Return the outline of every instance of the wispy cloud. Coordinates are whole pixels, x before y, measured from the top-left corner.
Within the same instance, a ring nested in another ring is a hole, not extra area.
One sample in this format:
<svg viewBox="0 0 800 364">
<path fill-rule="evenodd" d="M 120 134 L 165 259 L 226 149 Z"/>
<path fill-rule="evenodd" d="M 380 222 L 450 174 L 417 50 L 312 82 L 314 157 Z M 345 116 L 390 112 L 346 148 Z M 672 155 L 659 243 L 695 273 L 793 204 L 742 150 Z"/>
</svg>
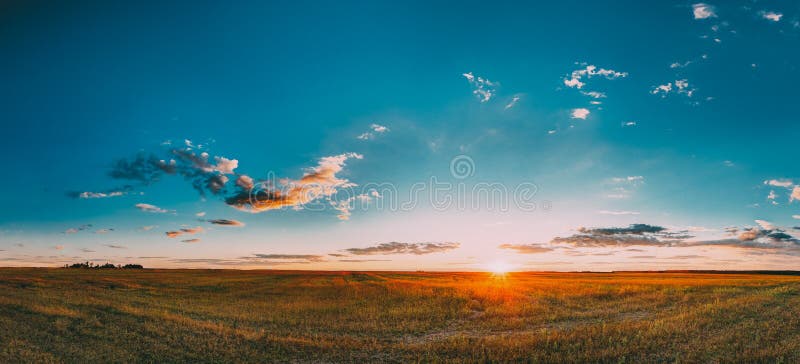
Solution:
<svg viewBox="0 0 800 364">
<path fill-rule="evenodd" d="M 143 203 L 139 203 L 134 206 L 138 209 L 145 212 L 156 213 L 167 213 L 171 211 L 169 210 L 163 209 L 157 206 L 151 204 Z"/>
<path fill-rule="evenodd" d="M 391 242 L 389 243 L 381 243 L 377 245 L 364 248 L 353 248 L 345 249 L 346 252 L 355 255 L 379 255 L 402 254 L 425 255 L 425 254 L 438 253 L 456 249 L 461 245 L 458 243 L 452 242 L 434 243 L 430 242 L 420 243 L 411 243 Z"/>
<path fill-rule="evenodd" d="M 241 222 L 236 220 L 222 219 L 214 219 L 212 220 L 208 220 L 206 221 L 210 223 L 216 225 L 228 226 L 241 227 L 245 226 L 245 224 Z"/>
<path fill-rule="evenodd" d="M 479 76 L 475 76 L 472 72 L 468 72 L 461 75 L 466 78 L 473 89 L 473 94 L 479 99 L 481 103 L 485 103 L 495 96 L 496 92 L 497 83 L 488 80 Z"/>
<path fill-rule="evenodd" d="M 97 199 L 115 197 L 123 196 L 127 194 L 132 190 L 132 186 L 127 185 L 120 188 L 114 189 L 98 192 L 87 191 L 81 192 L 76 191 L 66 192 L 69 197 L 81 199 Z"/>
<path fill-rule="evenodd" d="M 91 224 L 85 224 L 77 227 L 71 228 L 69 228 L 62 233 L 67 234 L 73 234 L 77 233 L 81 231 L 85 231 L 91 229 L 93 225 Z"/>
<path fill-rule="evenodd" d="M 380 135 L 389 132 L 389 128 L 385 126 L 378 124 L 374 123 L 370 125 L 370 130 L 359 135 L 356 139 L 365 140 L 370 140 L 374 139 L 378 135 Z"/>
<path fill-rule="evenodd" d="M 516 95 L 514 96 L 513 96 L 511 100 L 506 104 L 505 108 L 506 110 L 511 108 L 515 106 L 520 99 L 520 96 Z"/>
<path fill-rule="evenodd" d="M 112 244 L 104 244 L 103 246 L 114 249 L 127 249 L 127 247 L 122 245 Z"/>
<path fill-rule="evenodd" d="M 534 244 L 502 244 L 497 247 L 503 249 L 513 250 L 518 253 L 523 254 L 533 254 L 546 253 L 555 250 L 551 247 L 540 244 Z"/>
<path fill-rule="evenodd" d="M 165 232 L 166 236 L 170 238 L 174 238 L 183 235 L 191 235 L 203 232 L 204 230 L 202 227 L 198 226 L 199 227 L 191 228 L 182 228 L 178 230 L 170 231 Z"/>
<path fill-rule="evenodd" d="M 270 260 L 299 260 L 311 262 L 318 262 L 325 261 L 325 257 L 321 255 L 305 254 L 254 254 L 253 256 L 254 258 Z"/>
<path fill-rule="evenodd" d="M 602 210 L 598 211 L 599 214 L 610 215 L 639 215 L 640 213 L 635 211 L 615 210 Z"/>
</svg>

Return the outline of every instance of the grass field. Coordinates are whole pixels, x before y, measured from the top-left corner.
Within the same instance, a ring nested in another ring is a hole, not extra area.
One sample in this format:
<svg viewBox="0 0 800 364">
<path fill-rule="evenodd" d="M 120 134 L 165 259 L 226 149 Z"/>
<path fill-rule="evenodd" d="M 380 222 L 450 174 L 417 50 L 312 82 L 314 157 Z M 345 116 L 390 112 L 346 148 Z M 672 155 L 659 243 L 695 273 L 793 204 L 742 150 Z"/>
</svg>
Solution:
<svg viewBox="0 0 800 364">
<path fill-rule="evenodd" d="M 496 276 L 486 273 L 387 273 L 206 270 L 109 270 L 0 268 L 0 362 L 417 362 L 770 362 L 800 362 L 800 276 L 668 273 L 518 273 Z"/>
</svg>

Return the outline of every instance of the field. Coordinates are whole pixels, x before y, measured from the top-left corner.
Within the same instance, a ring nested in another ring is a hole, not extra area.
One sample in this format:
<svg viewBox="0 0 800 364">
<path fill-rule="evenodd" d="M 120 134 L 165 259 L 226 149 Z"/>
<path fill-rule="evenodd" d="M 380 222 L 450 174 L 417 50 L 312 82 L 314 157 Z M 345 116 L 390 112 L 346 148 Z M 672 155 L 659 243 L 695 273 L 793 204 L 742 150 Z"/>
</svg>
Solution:
<svg viewBox="0 0 800 364">
<path fill-rule="evenodd" d="M 800 362 L 800 277 L 778 275 L 670 273 L 514 273 L 503 276 L 480 273 L 317 272 L 208 270 L 111 270 L 0 268 L 0 362 L 509 362 Z"/>
</svg>

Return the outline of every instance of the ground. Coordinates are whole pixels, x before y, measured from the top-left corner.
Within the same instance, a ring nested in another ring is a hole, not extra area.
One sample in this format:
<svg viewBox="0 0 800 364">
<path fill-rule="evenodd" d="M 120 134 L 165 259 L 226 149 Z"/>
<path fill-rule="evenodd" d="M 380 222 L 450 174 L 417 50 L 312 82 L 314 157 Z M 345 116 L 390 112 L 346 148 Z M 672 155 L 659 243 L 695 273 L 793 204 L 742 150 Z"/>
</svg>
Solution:
<svg viewBox="0 0 800 364">
<path fill-rule="evenodd" d="M 500 276 L 487 273 L 314 272 L 213 270 L 109 270 L 0 268 L 0 362 L 444 362 L 800 362 L 800 277 L 787 275 L 668 273 L 513 273 Z"/>
</svg>

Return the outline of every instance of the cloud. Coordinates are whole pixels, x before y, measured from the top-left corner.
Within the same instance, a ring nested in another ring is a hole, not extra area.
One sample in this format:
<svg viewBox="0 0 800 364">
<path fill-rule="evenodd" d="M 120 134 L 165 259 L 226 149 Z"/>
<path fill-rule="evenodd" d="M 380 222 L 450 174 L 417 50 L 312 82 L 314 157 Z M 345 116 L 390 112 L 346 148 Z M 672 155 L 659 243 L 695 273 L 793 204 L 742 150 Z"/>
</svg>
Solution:
<svg viewBox="0 0 800 364">
<path fill-rule="evenodd" d="M 63 250 L 64 248 L 64 246 L 62 245 L 58 245 L 51 247 L 55 250 Z"/>
<path fill-rule="evenodd" d="M 344 249 L 349 253 L 355 255 L 379 255 L 402 254 L 407 254 L 420 255 L 444 252 L 450 250 L 457 249 L 461 244 L 453 242 L 434 243 L 430 242 L 420 243 L 411 243 L 391 242 L 389 243 L 381 243 L 374 246 L 363 248 L 354 248 Z"/>
<path fill-rule="evenodd" d="M 144 226 L 140 227 L 140 230 L 145 231 L 149 231 L 159 226 L 155 225 L 146 225 L 148 226 Z"/>
<path fill-rule="evenodd" d="M 582 94 L 596 99 L 602 98 L 606 98 L 607 97 L 605 93 L 596 91 L 581 91 Z"/>
<path fill-rule="evenodd" d="M 82 251 L 80 252 L 87 253 L 93 253 L 96 251 L 86 248 L 82 248 L 78 250 Z"/>
<path fill-rule="evenodd" d="M 120 159 L 114 162 L 110 171 L 109 176 L 115 179 L 120 179 L 138 181 L 144 184 L 149 184 L 159 180 L 164 173 L 171 174 L 175 174 L 175 163 L 170 164 L 152 154 L 139 153 L 134 157 L 130 159 Z"/>
<path fill-rule="evenodd" d="M 636 185 L 643 183 L 644 183 L 644 177 L 642 176 L 629 176 L 625 177 L 615 177 L 611 178 L 611 182 L 617 184 L 622 184 L 626 183 Z"/>
<path fill-rule="evenodd" d="M 645 224 L 634 224 L 627 227 L 595 228 L 579 228 L 578 233 L 568 237 L 557 237 L 551 240 L 551 244 L 562 244 L 577 247 L 628 247 L 632 246 L 677 247 L 720 246 L 748 249 L 782 249 L 783 253 L 800 254 L 800 240 L 768 222 L 757 219 L 758 227 L 732 228 L 725 229 L 734 237 L 714 240 L 691 240 L 695 237 L 684 231 L 671 231 L 663 227 Z"/>
<path fill-rule="evenodd" d="M 611 228 L 579 228 L 578 233 L 568 237 L 556 237 L 550 242 L 556 244 L 566 244 L 578 247 L 598 247 L 621 246 L 668 246 L 678 241 L 677 239 L 685 235 L 669 233 L 665 227 L 643 224 L 633 224 L 627 227 Z"/>
<path fill-rule="evenodd" d="M 589 109 L 583 108 L 576 108 L 571 111 L 571 118 L 574 119 L 583 119 L 585 120 L 590 113 Z"/>
<path fill-rule="evenodd" d="M 147 185 L 158 181 L 165 175 L 179 175 L 190 181 L 195 189 L 203 196 L 207 190 L 216 195 L 222 192 L 229 179 L 227 175 L 234 174 L 240 161 L 220 156 L 211 157 L 206 151 L 200 152 L 202 145 L 195 145 L 187 140 L 186 147 L 168 149 L 164 156 L 160 157 L 155 154 L 140 153 L 131 159 L 120 159 L 114 162 L 109 174 L 112 178 L 137 181 Z"/>
<path fill-rule="evenodd" d="M 792 215 L 793 220 L 794 219 L 796 219 L 800 220 L 800 215 Z"/>
<path fill-rule="evenodd" d="M 716 10 L 713 6 L 703 3 L 697 3 L 692 5 L 694 19 L 706 19 L 714 17 L 717 17 Z"/>
<path fill-rule="evenodd" d="M 506 104 L 505 108 L 506 110 L 511 108 L 515 106 L 520 99 L 520 96 L 514 95 L 511 100 Z"/>
<path fill-rule="evenodd" d="M 521 254 L 533 254 L 544 253 L 549 252 L 554 250 L 553 248 L 539 244 L 502 244 L 497 247 L 501 249 L 506 249 L 513 250 Z"/>
<path fill-rule="evenodd" d="M 684 68 L 688 66 L 694 62 L 690 60 L 688 60 L 682 63 L 680 62 L 675 62 L 671 64 L 670 63 L 670 68 L 674 69 L 677 68 Z"/>
<path fill-rule="evenodd" d="M 769 230 L 774 230 L 776 227 L 771 223 L 767 221 L 763 220 L 755 220 L 755 221 L 762 229 Z"/>
<path fill-rule="evenodd" d="M 784 14 L 771 11 L 760 11 L 759 13 L 762 17 L 762 18 L 775 22 L 779 22 L 783 16 L 783 15 Z"/>
<path fill-rule="evenodd" d="M 357 186 L 346 179 L 340 178 L 337 174 L 342 171 L 348 159 L 363 159 L 362 155 L 354 153 L 347 153 L 338 155 L 321 158 L 316 167 L 311 168 L 298 180 L 282 179 L 278 185 L 269 181 L 260 183 L 247 190 L 247 184 L 239 185 L 239 192 L 225 199 L 227 204 L 240 210 L 255 213 L 288 207 L 301 208 L 304 204 L 324 199 L 329 199 L 341 189 Z"/>
<path fill-rule="evenodd" d="M 83 231 L 91 229 L 93 225 L 91 224 L 86 224 L 73 228 L 69 228 L 62 233 L 67 234 L 72 234 L 80 232 L 78 231 Z"/>
<path fill-rule="evenodd" d="M 151 204 L 143 203 L 139 203 L 135 205 L 135 207 L 142 211 L 146 212 L 155 213 L 166 213 L 171 211 L 169 210 L 163 209 L 157 206 Z"/>
<path fill-rule="evenodd" d="M 113 244 L 104 244 L 104 246 L 109 248 L 116 249 L 127 249 L 127 247 L 125 246 Z"/>
<path fill-rule="evenodd" d="M 383 134 L 389 131 L 388 127 L 374 123 L 370 125 L 370 131 L 360 134 L 356 139 L 365 140 L 369 140 L 373 139 L 378 135 Z"/>
<path fill-rule="evenodd" d="M 687 97 L 691 97 L 695 94 L 696 89 L 690 87 L 690 85 L 687 79 L 680 79 L 673 82 L 669 82 L 666 84 L 656 86 L 649 92 L 654 95 L 659 95 L 663 98 L 669 94 L 674 92 L 680 95 L 683 95 Z"/>
<path fill-rule="evenodd" d="M 563 82 L 566 87 L 581 89 L 587 84 L 584 81 L 596 76 L 599 76 L 611 80 L 618 78 L 623 78 L 628 76 L 628 72 L 618 72 L 611 69 L 599 68 L 599 69 L 594 65 L 586 65 L 585 68 L 572 71 L 570 75 L 564 78 Z"/>
<path fill-rule="evenodd" d="M 254 258 L 270 260 L 301 260 L 311 262 L 320 262 L 325 261 L 324 256 L 319 255 L 299 254 L 254 254 L 253 256 Z M 246 257 L 247 259 L 251 259 L 251 257 Z"/>
<path fill-rule="evenodd" d="M 800 186 L 795 186 L 792 190 L 790 197 L 790 203 L 794 201 L 795 200 L 800 200 Z"/>
<path fill-rule="evenodd" d="M 181 240 L 181 242 L 186 243 L 196 243 L 202 241 L 198 238 L 190 238 L 192 239 L 187 239 Z"/>
<path fill-rule="evenodd" d="M 81 199 L 95 199 L 115 197 L 123 196 L 130 192 L 134 187 L 127 185 L 122 187 L 105 191 L 99 192 L 86 191 L 82 192 L 75 191 L 67 192 L 67 196 L 74 198 Z"/>
<path fill-rule="evenodd" d="M 303 264 L 307 264 L 321 262 L 325 261 L 324 257 L 319 255 L 279 254 L 253 254 L 255 255 L 236 258 L 225 259 L 213 258 L 200 258 L 178 259 L 171 259 L 170 262 L 185 264 L 194 264 L 203 263 L 215 265 L 234 266 L 269 265 Z"/>
<path fill-rule="evenodd" d="M 245 226 L 245 224 L 241 222 L 236 220 L 220 219 L 216 219 L 212 220 L 207 220 L 209 223 L 217 225 L 228 226 L 233 226 L 240 227 Z"/>
<path fill-rule="evenodd" d="M 789 179 L 770 179 L 772 180 L 767 180 L 763 182 L 765 183 L 763 184 L 772 186 L 779 187 L 789 188 L 793 186 L 793 181 Z"/>
<path fill-rule="evenodd" d="M 473 94 L 477 96 L 481 103 L 484 103 L 490 100 L 496 93 L 496 88 L 498 84 L 478 76 L 474 76 L 472 72 L 462 74 L 462 76 L 466 78 L 471 86 L 473 87 Z"/>
<path fill-rule="evenodd" d="M 203 232 L 204 230 L 202 227 L 198 226 L 199 227 L 191 228 L 182 228 L 178 230 L 165 232 L 166 236 L 170 238 L 174 238 L 183 235 L 191 235 Z"/>
<path fill-rule="evenodd" d="M 635 121 L 630 121 L 626 122 L 623 122 L 622 125 L 624 127 L 633 127 L 637 125 L 637 122 Z"/>
<path fill-rule="evenodd" d="M 363 204 L 369 203 L 375 196 L 379 197 L 380 196 L 378 192 L 373 190 L 372 195 L 364 194 L 360 194 L 343 200 L 337 201 L 329 201 L 335 210 L 339 211 L 339 215 L 336 217 L 341 220 L 349 220 L 352 211 L 355 207 L 356 202 Z"/>
<path fill-rule="evenodd" d="M 206 212 L 199 212 L 195 214 L 195 216 L 200 217 L 204 217 L 206 214 Z"/>
<path fill-rule="evenodd" d="M 639 212 L 633 211 L 623 211 L 605 210 L 601 210 L 597 212 L 600 214 L 609 215 L 639 215 Z"/>
<path fill-rule="evenodd" d="M 371 262 L 387 262 L 392 260 L 386 259 L 339 259 L 338 262 L 356 263 Z"/>
</svg>

